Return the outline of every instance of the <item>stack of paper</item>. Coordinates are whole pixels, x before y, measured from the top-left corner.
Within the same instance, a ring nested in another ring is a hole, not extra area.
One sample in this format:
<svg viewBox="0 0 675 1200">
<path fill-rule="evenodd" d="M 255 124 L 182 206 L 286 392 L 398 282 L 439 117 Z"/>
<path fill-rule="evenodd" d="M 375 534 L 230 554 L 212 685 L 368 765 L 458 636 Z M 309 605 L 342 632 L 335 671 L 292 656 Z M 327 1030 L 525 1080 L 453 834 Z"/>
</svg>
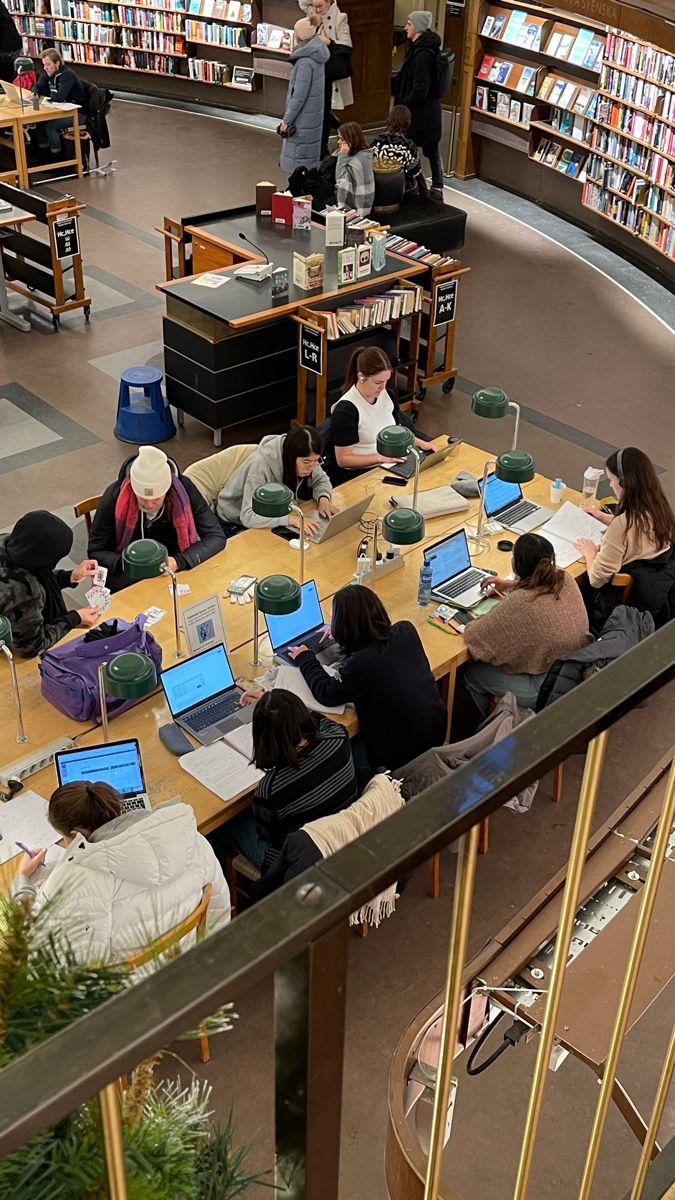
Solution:
<svg viewBox="0 0 675 1200">
<path fill-rule="evenodd" d="M 314 698 L 299 669 L 283 662 L 279 668 L 273 687 L 274 689 L 282 688 L 291 692 L 302 700 L 309 709 L 328 714 L 343 714 L 345 710 L 345 704 L 333 707 L 320 705 Z"/>
<path fill-rule="evenodd" d="M 536 531 L 547 538 L 554 547 L 557 565 L 563 569 L 582 557 L 576 547 L 575 542 L 583 537 L 591 540 L 596 546 L 600 545 L 605 528 L 602 523 L 571 502 L 566 501 L 549 521 Z"/>
<path fill-rule="evenodd" d="M 222 740 L 209 746 L 203 747 L 179 757 L 179 765 L 209 790 L 224 800 L 229 800 L 242 793 L 253 789 L 263 773 L 248 763 L 243 755 Z"/>
<path fill-rule="evenodd" d="M 47 800 L 31 790 L 22 792 L 7 802 L 0 804 L 0 862 L 6 862 L 21 852 L 16 843 L 21 842 L 30 849 L 43 849 L 54 845 L 62 837 L 50 824 L 47 817 L 48 805 Z"/>
</svg>

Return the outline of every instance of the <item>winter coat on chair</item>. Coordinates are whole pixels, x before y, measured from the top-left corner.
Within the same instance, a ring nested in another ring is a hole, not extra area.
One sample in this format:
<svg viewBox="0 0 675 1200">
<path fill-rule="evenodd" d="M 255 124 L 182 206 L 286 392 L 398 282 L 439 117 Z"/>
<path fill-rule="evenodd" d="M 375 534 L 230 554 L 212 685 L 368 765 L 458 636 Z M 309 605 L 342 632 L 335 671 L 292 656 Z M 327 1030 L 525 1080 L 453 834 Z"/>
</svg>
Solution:
<svg viewBox="0 0 675 1200">
<path fill-rule="evenodd" d="M 651 615 L 627 606 L 621 605 L 616 607 L 604 626 L 601 635 L 596 641 L 553 663 L 541 685 L 536 707 L 537 712 L 569 692 L 592 673 L 608 665 L 654 632 L 655 626 Z"/>
<path fill-rule="evenodd" d="M 325 66 L 330 56 L 328 46 L 316 35 L 309 40 L 300 43 L 289 57 L 293 67 L 289 82 L 286 104 L 283 120 L 289 127 L 295 127 L 295 133 L 283 139 L 279 167 L 290 175 L 299 166 L 316 167 L 321 160 L 321 140 L 324 110 Z"/>
<path fill-rule="evenodd" d="M 322 27 L 331 43 L 351 49 L 352 43 L 348 15 L 340 10 L 336 1 L 333 0 L 326 12 L 322 14 Z M 352 82 L 351 77 L 334 80 L 332 87 L 331 108 L 340 111 L 354 103 Z M 300 8 L 307 16 L 315 12 L 313 0 L 298 0 Z"/>
<path fill-rule="evenodd" d="M 394 103 L 407 106 L 410 110 L 412 119 L 408 135 L 419 147 L 440 142 L 441 134 L 441 99 L 436 97 L 436 59 L 441 43 L 439 35 L 430 29 L 409 43 L 405 59 L 393 82 Z"/>
</svg>

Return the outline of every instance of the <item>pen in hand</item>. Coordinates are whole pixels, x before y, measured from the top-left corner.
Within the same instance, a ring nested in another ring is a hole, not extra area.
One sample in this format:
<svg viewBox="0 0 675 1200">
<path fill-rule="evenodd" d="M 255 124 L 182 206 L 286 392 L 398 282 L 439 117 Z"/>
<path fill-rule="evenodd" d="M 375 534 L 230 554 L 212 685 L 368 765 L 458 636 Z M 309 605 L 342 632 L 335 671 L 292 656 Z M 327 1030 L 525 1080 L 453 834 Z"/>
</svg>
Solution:
<svg viewBox="0 0 675 1200">
<path fill-rule="evenodd" d="M 40 852 L 39 850 L 35 851 L 31 851 L 25 844 L 17 840 L 15 844 L 18 848 L 27 854 L 31 859 L 37 856 Z"/>
</svg>

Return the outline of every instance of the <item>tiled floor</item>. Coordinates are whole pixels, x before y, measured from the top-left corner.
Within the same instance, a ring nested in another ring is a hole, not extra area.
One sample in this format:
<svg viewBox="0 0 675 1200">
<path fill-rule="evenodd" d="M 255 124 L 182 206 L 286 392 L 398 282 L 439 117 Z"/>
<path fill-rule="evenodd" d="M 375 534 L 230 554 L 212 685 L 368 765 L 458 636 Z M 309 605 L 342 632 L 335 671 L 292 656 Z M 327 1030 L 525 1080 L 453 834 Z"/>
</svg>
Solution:
<svg viewBox="0 0 675 1200">
<path fill-rule="evenodd" d="M 6 527 L 31 506 L 51 508 L 72 521 L 73 502 L 102 491 L 130 450 L 113 438 L 119 372 L 126 366 L 160 361 L 162 302 L 154 286 L 164 273 L 161 239 L 153 230 L 166 214 L 174 217 L 249 202 L 254 183 L 263 176 L 280 181 L 274 133 L 162 107 L 116 102 L 111 113 L 112 152 L 119 162 L 117 174 L 67 184 L 86 208 L 81 216 L 81 239 L 93 307 L 90 326 L 77 314 L 64 319 L 59 334 L 43 319 L 30 336 L 0 326 L 0 526 Z M 585 467 L 618 445 L 640 444 L 659 465 L 668 494 L 675 498 L 675 421 L 673 403 L 675 341 L 669 328 L 624 289 L 633 287 L 668 315 L 667 296 L 643 286 L 616 261 L 617 288 L 600 249 L 570 230 L 571 256 L 554 224 L 518 201 L 510 218 L 511 199 L 472 183 L 448 195 L 470 214 L 463 262 L 473 269 L 461 282 L 456 350 L 460 378 L 450 398 L 430 390 L 422 423 L 428 432 L 452 431 L 494 453 L 510 445 L 510 422 L 486 422 L 470 414 L 469 397 L 477 385 L 499 384 L 524 407 L 519 444 L 533 451 L 539 470 L 578 486 Z M 346 1200 L 384 1200 L 383 1158 L 389 1061 L 405 1026 L 442 983 L 455 859 L 445 855 L 442 898 L 434 904 L 425 894 L 426 875 L 418 871 L 392 919 L 366 940 L 351 943 L 341 1196 Z M 530 815 L 500 812 L 492 822 L 492 851 L 479 864 L 471 947 L 474 951 L 565 861 L 581 761 L 574 758 L 566 770 L 565 798 L 559 806 L 550 805 L 550 780 L 544 780 Z M 522 1045 L 476 1081 L 468 1081 L 459 1062 L 460 1092 L 447 1170 L 457 1190 L 468 1198 L 503 1200 L 509 1193 L 526 1085 L 532 1068 L 532 1047 Z M 271 1163 L 271 990 L 266 984 L 240 1000 L 236 1031 L 213 1042 L 213 1061 L 203 1072 L 214 1082 L 217 1111 L 223 1116 L 232 1103 L 239 1138 L 256 1138 L 251 1163 L 262 1168 Z M 543 1200 L 569 1200 L 598 1090 L 590 1072 L 569 1063 L 550 1081 L 532 1194 Z M 675 688 L 631 715 L 614 734 L 598 811 L 600 821 L 672 742 Z M 628 1038 L 621 1075 L 641 1106 L 648 1108 L 672 1010 L 672 992 L 661 999 Z M 603 1153 L 596 1200 L 616 1200 L 626 1189 L 637 1146 L 612 1116 Z M 211 451 L 210 435 L 190 418 L 165 448 L 182 466 Z M 83 526 L 79 523 L 72 560 L 84 555 Z M 673 1106 L 664 1117 L 664 1137 L 675 1131 Z M 196 1064 L 192 1048 L 181 1045 L 179 1054 Z M 596 257 L 605 275 L 578 256 Z"/>
</svg>

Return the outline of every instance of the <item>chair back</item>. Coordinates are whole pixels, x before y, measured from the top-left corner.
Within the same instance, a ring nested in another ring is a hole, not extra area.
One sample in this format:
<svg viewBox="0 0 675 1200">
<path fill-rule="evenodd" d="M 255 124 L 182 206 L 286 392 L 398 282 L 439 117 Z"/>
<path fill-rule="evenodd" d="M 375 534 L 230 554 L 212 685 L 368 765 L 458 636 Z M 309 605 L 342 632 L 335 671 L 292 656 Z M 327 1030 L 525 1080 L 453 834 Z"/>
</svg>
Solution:
<svg viewBox="0 0 675 1200">
<path fill-rule="evenodd" d="M 182 472 L 200 491 L 210 508 L 215 512 L 217 497 L 227 481 L 238 468 L 259 447 L 254 444 L 243 444 L 229 447 L 194 463 Z"/>
<path fill-rule="evenodd" d="M 74 514 L 76 518 L 84 517 L 87 532 L 90 533 L 92 525 L 92 515 L 97 509 L 100 503 L 101 495 L 91 497 L 78 503 L 74 507 Z"/>
<path fill-rule="evenodd" d="M 203 889 L 201 899 L 192 913 L 182 920 L 171 929 L 153 941 L 150 945 L 139 951 L 124 958 L 124 964 L 130 972 L 163 955 L 171 956 L 171 952 L 177 953 L 179 943 L 192 931 L 196 931 L 196 940 L 199 941 L 204 937 L 207 913 L 212 893 L 212 884 L 206 884 Z"/>
<path fill-rule="evenodd" d="M 614 573 L 611 582 L 612 586 L 621 589 L 621 598 L 619 603 L 627 606 L 634 581 L 632 575 L 624 572 Z"/>
</svg>

